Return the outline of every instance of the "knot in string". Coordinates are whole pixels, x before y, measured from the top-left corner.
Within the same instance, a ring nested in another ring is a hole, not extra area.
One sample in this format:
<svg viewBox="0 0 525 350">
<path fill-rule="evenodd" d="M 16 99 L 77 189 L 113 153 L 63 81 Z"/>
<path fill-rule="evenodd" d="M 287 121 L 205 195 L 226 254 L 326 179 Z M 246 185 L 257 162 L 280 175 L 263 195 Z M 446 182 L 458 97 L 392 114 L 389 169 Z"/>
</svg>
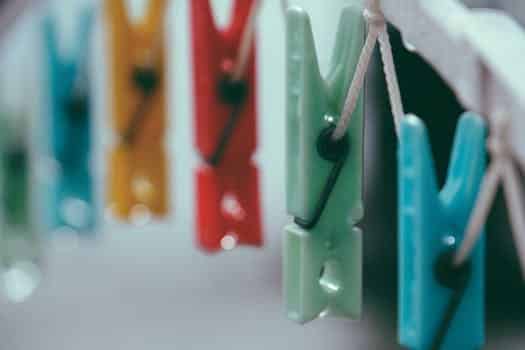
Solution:
<svg viewBox="0 0 525 350">
<path fill-rule="evenodd" d="M 494 159 L 508 159 L 512 158 L 512 152 L 506 136 L 507 134 L 509 124 L 507 119 L 502 117 L 496 117 L 492 122 L 492 129 L 490 134 L 487 140 L 487 148 Z"/>
<path fill-rule="evenodd" d="M 363 15 L 368 24 L 375 27 L 380 28 L 384 26 L 386 26 L 386 21 L 384 16 L 382 12 L 378 10 L 370 8 L 365 8 Z"/>
<path fill-rule="evenodd" d="M 487 147 L 492 157 L 496 158 L 500 158 L 507 157 L 508 155 L 509 148 L 506 142 L 502 139 L 501 135 L 491 135 L 487 140 Z"/>
</svg>

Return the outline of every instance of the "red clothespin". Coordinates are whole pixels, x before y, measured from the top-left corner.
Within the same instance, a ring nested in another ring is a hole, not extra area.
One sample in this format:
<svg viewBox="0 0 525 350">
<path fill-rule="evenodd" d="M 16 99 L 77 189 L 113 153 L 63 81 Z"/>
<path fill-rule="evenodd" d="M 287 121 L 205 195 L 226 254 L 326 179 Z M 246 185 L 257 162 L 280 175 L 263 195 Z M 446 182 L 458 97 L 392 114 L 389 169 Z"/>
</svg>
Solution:
<svg viewBox="0 0 525 350">
<path fill-rule="evenodd" d="M 262 239 L 258 183 L 258 170 L 252 159 L 257 144 L 256 119 L 256 91 L 255 40 L 252 39 L 248 59 L 243 73 L 238 80 L 233 77 L 242 38 L 257 0 L 236 0 L 231 23 L 226 29 L 218 29 L 215 24 L 209 0 L 192 0 L 191 7 L 194 65 L 195 127 L 196 145 L 204 163 L 196 171 L 197 201 L 197 242 L 204 249 L 211 252 L 223 249 L 231 249 L 235 243 L 258 246 L 262 245 Z"/>
</svg>

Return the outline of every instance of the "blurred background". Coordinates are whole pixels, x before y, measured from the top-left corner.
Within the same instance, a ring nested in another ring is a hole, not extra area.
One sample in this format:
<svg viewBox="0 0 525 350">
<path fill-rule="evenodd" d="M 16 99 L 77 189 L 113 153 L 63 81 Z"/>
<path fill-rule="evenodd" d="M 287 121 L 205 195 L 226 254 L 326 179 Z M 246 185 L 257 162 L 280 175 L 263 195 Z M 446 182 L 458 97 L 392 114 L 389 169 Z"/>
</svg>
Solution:
<svg viewBox="0 0 525 350">
<path fill-rule="evenodd" d="M 0 109 L 4 138 L 28 149 L 26 160 L 10 143 L 2 141 L 3 157 L 18 170 L 25 164 L 30 178 L 28 209 L 18 202 L 12 205 L 14 212 L 24 212 L 30 220 L 11 222 L 2 209 L 4 225 L 32 233 L 23 244 L 13 243 L 4 231 L 2 252 L 13 251 L 27 257 L 24 264 L 4 271 L 1 277 L 0 324 L 0 349 L 18 350 L 147 349 L 287 349 L 294 347 L 305 349 L 397 349 L 396 322 L 397 293 L 396 144 L 384 82 L 377 55 L 367 83 L 365 217 L 361 224 L 365 241 L 364 292 L 365 303 L 363 320 L 322 319 L 300 326 L 286 319 L 281 296 L 281 236 L 283 226 L 290 220 L 285 212 L 284 161 L 284 18 L 278 0 L 263 0 L 258 22 L 259 102 L 259 148 L 255 157 L 260 169 L 265 245 L 260 249 L 242 247 L 212 255 L 199 251 L 194 244 L 194 170 L 200 162 L 193 144 L 193 108 L 188 1 L 169 1 L 165 22 L 168 69 L 168 107 L 169 123 L 165 146 L 169 153 L 171 215 L 160 221 L 141 217 L 131 223 L 123 223 L 113 219 L 104 208 L 107 154 L 113 138 L 110 123 L 107 44 L 100 0 L 51 0 L 33 2 L 10 27 L 0 26 L 0 31 L 6 31 L 0 54 Z M 49 16 L 56 20 L 60 52 L 67 56 L 78 40 L 74 35 L 80 12 L 87 7 L 95 8 L 95 20 L 87 58 L 93 94 L 92 150 L 90 167 L 94 182 L 93 214 L 99 223 L 93 235 L 77 235 L 70 232 L 49 232 L 45 226 L 46 191 L 41 189 L 55 171 L 46 146 L 49 130 L 45 120 L 46 94 L 49 89 L 43 20 Z M 525 286 L 521 278 L 502 198 L 498 198 L 487 227 L 487 349 L 525 349 Z M 405 50 L 397 32 L 391 30 L 396 62 L 406 111 L 420 115 L 427 123 L 441 183 L 444 179 L 456 122 L 462 110 L 451 92 L 430 67 L 416 55 Z M 327 71 L 340 11 L 347 1 L 293 0 L 311 14 L 318 54 L 323 71 Z M 465 0 L 468 6 L 500 8 L 525 24 L 525 3 L 520 0 Z M 212 0 L 217 22 L 226 25 L 231 11 L 232 0 Z M 140 17 L 148 0 L 128 0 L 128 9 L 132 17 Z M 3 175 L 3 195 L 15 185 Z M 16 8 L 3 1 L 4 11 L 19 12 Z"/>
</svg>

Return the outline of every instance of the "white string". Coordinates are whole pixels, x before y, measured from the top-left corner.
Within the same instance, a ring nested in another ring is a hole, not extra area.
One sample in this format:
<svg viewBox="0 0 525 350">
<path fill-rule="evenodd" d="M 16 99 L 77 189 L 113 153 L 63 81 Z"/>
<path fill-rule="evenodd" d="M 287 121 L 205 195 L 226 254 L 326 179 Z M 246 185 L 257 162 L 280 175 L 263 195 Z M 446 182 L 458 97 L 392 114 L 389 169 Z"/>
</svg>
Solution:
<svg viewBox="0 0 525 350">
<path fill-rule="evenodd" d="M 395 68 L 391 46 L 385 19 L 379 8 L 377 3 L 370 1 L 364 12 L 364 16 L 369 26 L 367 37 L 359 58 L 354 75 L 345 100 L 341 117 L 339 120 L 332 136 L 332 140 L 338 140 L 344 136 L 350 123 L 352 114 L 355 109 L 359 95 L 364 84 L 365 77 L 376 42 L 379 41 L 380 50 L 390 103 L 395 125 L 396 133 L 398 133 L 399 128 L 399 124 L 404 115 L 404 113 L 398 81 Z"/>
<path fill-rule="evenodd" d="M 282 0 L 280 1 L 281 7 L 281 11 L 282 9 L 283 14 L 286 14 L 287 9 L 290 7 L 289 1 L 287 0 Z"/>
<path fill-rule="evenodd" d="M 232 80 L 237 81 L 241 80 L 244 74 L 250 55 L 251 48 L 253 41 L 257 14 L 259 12 L 261 0 L 254 0 L 246 23 L 241 37 L 241 41 L 239 46 L 238 53 L 235 64 L 232 71 Z"/>
<path fill-rule="evenodd" d="M 466 260 L 470 253 L 481 232 L 482 227 L 489 212 L 500 182 L 501 177 L 502 161 L 493 161 L 493 162 L 487 171 L 482 181 L 481 187 L 475 207 L 473 210 L 465 232 L 464 238 L 462 243 L 458 250 L 454 260 L 454 265 L 461 265 Z"/>
<path fill-rule="evenodd" d="M 344 136 L 349 125 L 352 114 L 356 106 L 358 98 L 364 82 L 367 70 L 379 33 L 379 29 L 375 26 L 371 26 L 368 33 L 367 37 L 359 58 L 354 75 L 345 100 L 341 117 L 332 136 L 333 140 L 337 140 Z"/>
<path fill-rule="evenodd" d="M 482 182 L 481 189 L 474 209 L 469 220 L 463 241 L 457 252 L 453 262 L 457 265 L 462 265 L 468 258 L 480 235 L 482 227 L 486 221 L 491 206 L 494 200 L 497 191 L 500 184 L 502 184 L 509 213 L 510 221 L 522 270 L 525 278 L 525 235 L 525 205 L 522 198 L 523 196 L 520 185 L 518 173 L 514 165 L 512 152 L 507 140 L 508 121 L 497 117 L 492 124 L 491 134 L 487 142 L 489 151 L 492 157 L 493 161 L 486 173 Z"/>
<path fill-rule="evenodd" d="M 523 276 L 525 279 L 525 240 L 523 235 L 525 234 L 525 218 L 524 211 L 525 207 L 523 201 L 523 192 L 520 183 L 518 174 L 516 169 L 511 161 L 507 161 L 504 182 L 504 186 L 506 202 L 509 209 L 511 226 L 514 239 L 517 248 L 519 260 L 520 262 Z"/>
<path fill-rule="evenodd" d="M 378 39 L 380 44 L 379 46 L 383 63 L 383 68 L 386 80 L 387 87 L 394 123 L 396 134 L 399 135 L 399 130 L 401 121 L 404 115 L 403 107 L 394 61 L 388 31 L 385 29 L 379 33 Z"/>
</svg>

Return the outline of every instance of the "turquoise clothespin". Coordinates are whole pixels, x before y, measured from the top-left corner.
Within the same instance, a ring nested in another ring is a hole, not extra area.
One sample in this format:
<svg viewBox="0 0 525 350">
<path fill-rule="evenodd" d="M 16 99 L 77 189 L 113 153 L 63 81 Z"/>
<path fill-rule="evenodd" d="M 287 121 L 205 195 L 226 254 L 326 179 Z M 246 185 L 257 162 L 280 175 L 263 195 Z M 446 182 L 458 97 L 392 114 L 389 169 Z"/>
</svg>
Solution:
<svg viewBox="0 0 525 350">
<path fill-rule="evenodd" d="M 356 4 L 344 8 L 341 17 L 330 71 L 325 80 L 320 74 L 309 16 L 304 10 L 294 7 L 287 10 L 287 206 L 289 214 L 294 215 L 295 221 L 285 227 L 283 261 L 285 303 L 288 317 L 302 324 L 321 315 L 334 315 L 355 318 L 360 317 L 362 297 L 362 233 L 355 225 L 363 216 L 362 193 L 363 138 L 363 102 L 361 97 L 346 135 L 339 141 L 331 141 L 331 135 L 340 116 L 348 88 L 352 79 L 364 41 L 365 27 L 361 7 Z"/>
<path fill-rule="evenodd" d="M 484 243 L 481 238 L 467 264 L 455 268 L 452 262 L 454 251 L 460 245 L 471 212 L 475 203 L 485 168 L 485 137 L 486 129 L 482 119 L 472 113 L 464 113 L 458 125 L 446 185 L 438 192 L 433 161 L 426 130 L 422 121 L 414 116 L 408 116 L 402 121 L 398 156 L 399 176 L 399 326 L 399 339 L 401 344 L 411 349 L 422 350 L 434 350 L 479 349 L 484 342 Z"/>
<path fill-rule="evenodd" d="M 59 171 L 57 177 L 49 189 L 50 203 L 49 223 L 52 229 L 67 227 L 84 234 L 91 233 L 95 223 L 95 212 L 93 198 L 92 180 L 90 170 L 92 116 L 87 61 L 89 54 L 89 45 L 93 19 L 93 10 L 84 10 L 80 17 L 77 44 L 73 57 L 64 58 L 59 54 L 55 24 L 49 15 L 45 20 L 44 24 L 45 46 L 49 88 L 49 109 L 46 121 L 49 125 L 50 135 L 51 156 L 57 163 Z"/>
<path fill-rule="evenodd" d="M 0 180 L 1 200 L 0 204 L 2 224 L 0 231 L 0 256 L 2 277 L 0 283 L 3 292 L 10 301 L 19 302 L 24 300 L 33 293 L 40 280 L 39 266 L 41 262 L 41 246 L 37 233 L 32 224 L 31 216 L 30 169 L 30 158 L 27 132 L 26 115 L 9 113 L 4 110 L 0 114 Z"/>
</svg>

